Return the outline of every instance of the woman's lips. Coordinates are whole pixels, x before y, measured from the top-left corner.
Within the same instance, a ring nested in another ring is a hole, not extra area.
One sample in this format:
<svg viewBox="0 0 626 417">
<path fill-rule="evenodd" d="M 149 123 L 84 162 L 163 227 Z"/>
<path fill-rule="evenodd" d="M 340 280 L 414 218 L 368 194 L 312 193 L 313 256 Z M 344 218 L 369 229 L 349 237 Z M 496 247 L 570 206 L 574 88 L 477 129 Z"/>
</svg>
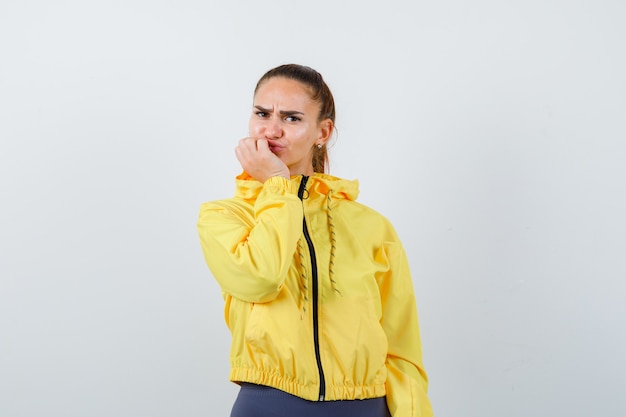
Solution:
<svg viewBox="0 0 626 417">
<path fill-rule="evenodd" d="M 278 152 L 280 152 L 284 147 L 277 143 L 271 142 L 269 142 L 268 145 L 271 152 L 275 154 Z"/>
</svg>

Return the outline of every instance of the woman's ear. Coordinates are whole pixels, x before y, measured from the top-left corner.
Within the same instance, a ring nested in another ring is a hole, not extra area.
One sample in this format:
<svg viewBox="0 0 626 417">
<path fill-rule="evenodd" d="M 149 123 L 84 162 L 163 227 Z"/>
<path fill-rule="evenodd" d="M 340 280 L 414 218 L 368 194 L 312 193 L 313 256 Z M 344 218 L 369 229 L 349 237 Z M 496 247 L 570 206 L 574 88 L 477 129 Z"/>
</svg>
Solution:
<svg viewBox="0 0 626 417">
<path fill-rule="evenodd" d="M 320 122 L 320 135 L 315 144 L 325 145 L 330 139 L 332 135 L 334 129 L 334 125 L 331 119 L 325 119 Z"/>
</svg>

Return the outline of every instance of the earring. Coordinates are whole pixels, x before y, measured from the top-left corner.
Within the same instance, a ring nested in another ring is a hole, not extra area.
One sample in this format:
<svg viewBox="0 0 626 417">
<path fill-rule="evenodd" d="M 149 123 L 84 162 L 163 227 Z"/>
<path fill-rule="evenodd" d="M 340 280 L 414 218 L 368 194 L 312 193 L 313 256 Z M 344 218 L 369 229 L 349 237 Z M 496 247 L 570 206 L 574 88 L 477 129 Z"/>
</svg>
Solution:
<svg viewBox="0 0 626 417">
<path fill-rule="evenodd" d="M 321 149 L 323 145 L 318 143 L 317 146 L 318 149 Z"/>
</svg>

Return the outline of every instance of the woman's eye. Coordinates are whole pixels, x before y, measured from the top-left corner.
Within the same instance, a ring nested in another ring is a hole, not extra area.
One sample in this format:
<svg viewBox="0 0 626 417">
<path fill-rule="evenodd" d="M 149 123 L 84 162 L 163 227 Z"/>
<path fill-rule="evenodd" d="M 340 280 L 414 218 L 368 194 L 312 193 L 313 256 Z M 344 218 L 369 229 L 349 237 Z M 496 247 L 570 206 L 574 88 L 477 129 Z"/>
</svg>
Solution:
<svg viewBox="0 0 626 417">
<path fill-rule="evenodd" d="M 267 117 L 267 113 L 262 111 L 258 111 L 254 113 L 260 118 L 264 118 Z"/>
<path fill-rule="evenodd" d="M 286 119 L 287 121 L 292 122 L 300 121 L 301 119 L 299 117 L 295 116 L 287 116 Z"/>
</svg>

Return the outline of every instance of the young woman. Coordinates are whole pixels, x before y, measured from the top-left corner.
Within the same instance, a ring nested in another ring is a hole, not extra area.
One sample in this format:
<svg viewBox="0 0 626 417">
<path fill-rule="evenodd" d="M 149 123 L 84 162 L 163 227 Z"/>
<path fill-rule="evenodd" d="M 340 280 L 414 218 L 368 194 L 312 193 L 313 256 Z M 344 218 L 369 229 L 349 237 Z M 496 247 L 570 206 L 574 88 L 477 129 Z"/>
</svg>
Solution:
<svg viewBox="0 0 626 417">
<path fill-rule="evenodd" d="M 427 377 L 422 364 L 420 337 L 414 293 L 406 255 L 393 226 L 379 213 L 357 202 L 358 183 L 326 174 L 327 144 L 333 132 L 335 120 L 334 98 L 321 75 L 309 67 L 291 64 L 277 67 L 264 74 L 256 86 L 248 137 L 240 140 L 234 152 L 244 172 L 236 178 L 235 197 L 201 205 L 198 230 L 206 262 L 222 289 L 225 301 L 225 318 L 232 335 L 230 379 L 242 386 L 230 417 L 333 417 L 422 417 L 433 416 L 427 392 Z"/>
</svg>

